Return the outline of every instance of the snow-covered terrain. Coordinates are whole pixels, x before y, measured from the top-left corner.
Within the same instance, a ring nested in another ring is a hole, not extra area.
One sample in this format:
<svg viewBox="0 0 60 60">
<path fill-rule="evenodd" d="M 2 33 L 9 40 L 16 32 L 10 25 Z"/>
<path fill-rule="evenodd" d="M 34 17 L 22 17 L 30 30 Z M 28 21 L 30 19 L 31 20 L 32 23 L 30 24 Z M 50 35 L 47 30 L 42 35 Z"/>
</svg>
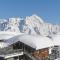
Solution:
<svg viewBox="0 0 60 60">
<path fill-rule="evenodd" d="M 33 16 L 28 16 L 24 19 L 25 18 L 9 18 L 8 20 L 6 19 L 0 19 L 0 31 L 7 31 L 19 33 L 32 34 L 36 35 L 49 36 L 60 33 L 60 26 L 55 24 L 56 25 L 45 22 L 43 19 L 40 19 L 42 18 L 36 15 L 31 15 Z"/>
<path fill-rule="evenodd" d="M 56 44 L 57 39 L 60 40 L 60 34 L 59 36 L 60 33 L 60 26 L 55 24 L 56 25 L 45 22 L 43 19 L 40 19 L 42 18 L 36 15 L 31 15 L 33 16 L 28 16 L 24 19 L 25 18 L 9 18 L 8 20 L 6 19 L 0 19 L 0 42 L 1 40 L 0 47 L 2 48 L 14 43 L 18 41 L 20 41 L 34 48 L 39 49 L 52 46 L 54 45 L 58 45 L 59 42 L 60 44 L 60 42 L 59 40 Z M 34 44 L 37 43 L 36 45 Z M 57 36 L 58 36 L 57 38 L 56 36 Z M 55 40 L 55 36 L 56 38 Z"/>
</svg>

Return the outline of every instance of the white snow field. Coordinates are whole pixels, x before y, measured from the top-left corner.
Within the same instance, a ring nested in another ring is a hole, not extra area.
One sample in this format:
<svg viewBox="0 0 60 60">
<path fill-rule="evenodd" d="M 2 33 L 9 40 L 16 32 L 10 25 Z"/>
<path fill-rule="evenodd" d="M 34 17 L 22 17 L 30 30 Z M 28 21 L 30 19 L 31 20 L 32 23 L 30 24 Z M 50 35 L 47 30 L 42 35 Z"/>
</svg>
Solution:
<svg viewBox="0 0 60 60">
<path fill-rule="evenodd" d="M 58 33 L 56 36 L 55 34 L 52 38 L 53 42 L 55 46 L 60 46 L 60 35 Z"/>
<path fill-rule="evenodd" d="M 0 31 L 0 40 L 5 40 L 13 37 L 14 36 L 19 35 L 24 33 L 11 32 L 9 31 Z"/>
</svg>

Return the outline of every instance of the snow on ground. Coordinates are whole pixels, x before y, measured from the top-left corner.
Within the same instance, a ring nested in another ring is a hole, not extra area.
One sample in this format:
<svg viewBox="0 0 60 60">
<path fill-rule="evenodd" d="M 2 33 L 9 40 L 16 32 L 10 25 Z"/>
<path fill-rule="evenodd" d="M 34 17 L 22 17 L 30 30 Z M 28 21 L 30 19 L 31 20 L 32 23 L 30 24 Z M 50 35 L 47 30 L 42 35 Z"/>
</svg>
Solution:
<svg viewBox="0 0 60 60">
<path fill-rule="evenodd" d="M 0 31 L 0 40 L 5 40 L 13 37 L 14 36 L 21 34 L 23 33 L 10 32 L 8 31 Z"/>
<path fill-rule="evenodd" d="M 54 45 L 60 46 L 60 35 L 58 33 L 56 36 L 55 34 L 52 38 Z"/>
</svg>

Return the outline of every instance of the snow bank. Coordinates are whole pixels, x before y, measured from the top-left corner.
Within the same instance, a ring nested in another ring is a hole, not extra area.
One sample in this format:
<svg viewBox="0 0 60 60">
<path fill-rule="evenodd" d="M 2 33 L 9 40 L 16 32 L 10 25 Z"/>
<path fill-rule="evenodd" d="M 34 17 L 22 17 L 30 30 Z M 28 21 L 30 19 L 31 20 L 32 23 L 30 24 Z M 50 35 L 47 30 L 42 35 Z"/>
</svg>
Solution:
<svg viewBox="0 0 60 60">
<path fill-rule="evenodd" d="M 6 31 L 0 31 L 0 40 L 5 40 L 13 37 L 14 36 L 21 34 L 21 33 L 12 32 Z"/>
<path fill-rule="evenodd" d="M 60 46 L 60 35 L 59 34 L 52 37 L 54 45 Z"/>
</svg>

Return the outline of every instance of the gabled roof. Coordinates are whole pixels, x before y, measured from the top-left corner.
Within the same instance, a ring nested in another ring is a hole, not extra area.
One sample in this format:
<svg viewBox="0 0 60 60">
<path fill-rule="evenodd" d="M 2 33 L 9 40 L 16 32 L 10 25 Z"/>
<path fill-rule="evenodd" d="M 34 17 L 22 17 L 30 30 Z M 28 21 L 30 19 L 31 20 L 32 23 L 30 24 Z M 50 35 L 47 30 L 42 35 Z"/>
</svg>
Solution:
<svg viewBox="0 0 60 60">
<path fill-rule="evenodd" d="M 47 37 L 40 36 L 34 35 L 28 35 L 24 34 L 26 35 L 22 34 L 24 35 L 19 35 L 7 40 L 7 41 L 9 44 L 10 45 L 18 41 L 19 41 L 31 47 L 36 49 L 36 50 L 49 47 L 53 46 L 53 44 L 52 40 Z"/>
</svg>

